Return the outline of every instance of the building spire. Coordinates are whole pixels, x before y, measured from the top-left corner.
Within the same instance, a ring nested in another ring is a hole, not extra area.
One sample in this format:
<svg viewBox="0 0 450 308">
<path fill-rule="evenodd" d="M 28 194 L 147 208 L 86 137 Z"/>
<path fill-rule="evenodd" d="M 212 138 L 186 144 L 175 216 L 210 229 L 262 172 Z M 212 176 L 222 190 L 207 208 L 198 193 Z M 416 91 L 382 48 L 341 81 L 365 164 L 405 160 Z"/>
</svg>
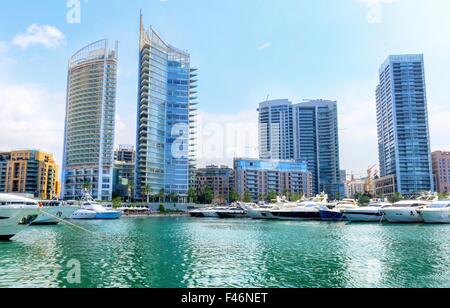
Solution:
<svg viewBox="0 0 450 308">
<path fill-rule="evenodd" d="M 143 48 L 146 36 L 146 33 L 143 19 L 142 8 L 140 11 L 140 49 L 142 49 Z"/>
</svg>

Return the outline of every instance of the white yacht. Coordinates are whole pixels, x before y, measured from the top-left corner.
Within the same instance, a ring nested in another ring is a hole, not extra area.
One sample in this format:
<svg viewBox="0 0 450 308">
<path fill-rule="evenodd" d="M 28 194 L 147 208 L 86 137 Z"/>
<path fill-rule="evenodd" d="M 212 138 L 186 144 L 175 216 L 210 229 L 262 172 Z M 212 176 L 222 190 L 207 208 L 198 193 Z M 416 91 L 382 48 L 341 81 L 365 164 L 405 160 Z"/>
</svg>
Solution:
<svg viewBox="0 0 450 308">
<path fill-rule="evenodd" d="M 427 207 L 431 202 L 420 200 L 406 200 L 398 202 L 391 206 L 382 208 L 381 212 L 386 220 L 391 223 L 419 223 L 423 222 L 423 218 L 418 212 L 417 210 Z"/>
<path fill-rule="evenodd" d="M 346 220 L 345 215 L 344 217 L 343 211 L 349 209 L 356 209 L 360 208 L 356 200 L 352 199 L 343 199 L 342 201 L 338 201 L 334 206 L 322 205 L 319 206 L 319 212 L 322 220 L 325 221 L 341 221 Z"/>
<path fill-rule="evenodd" d="M 44 200 L 38 202 L 41 206 L 41 213 L 38 217 L 32 224 L 33 226 L 38 225 L 57 225 L 62 221 L 71 217 L 74 212 L 80 209 L 79 206 L 70 205 L 65 203 L 61 201 L 53 200 Z"/>
<path fill-rule="evenodd" d="M 244 207 L 247 211 L 248 216 L 253 219 L 278 219 L 270 212 L 274 210 L 286 209 L 296 207 L 300 204 L 297 203 L 289 202 L 287 200 L 277 197 L 277 203 L 269 204 L 261 203 L 257 205 L 255 204 L 245 204 Z"/>
<path fill-rule="evenodd" d="M 440 200 L 432 203 L 427 207 L 417 210 L 420 215 L 425 223 L 432 224 L 450 224 L 450 200 Z"/>
<path fill-rule="evenodd" d="M 122 216 L 122 212 L 114 210 L 107 209 L 100 204 L 95 201 L 88 192 L 85 192 L 80 203 L 81 208 L 73 213 L 70 218 L 74 220 L 113 220 L 118 219 Z"/>
<path fill-rule="evenodd" d="M 217 214 L 217 210 L 225 210 L 228 208 L 224 207 L 206 207 L 208 208 L 203 208 L 190 211 L 189 213 L 192 217 L 203 218 L 219 218 L 219 215 Z"/>
<path fill-rule="evenodd" d="M 393 206 L 392 204 L 387 202 L 379 201 L 371 201 L 367 207 L 352 208 L 341 210 L 344 215 L 345 219 L 351 222 L 381 222 L 385 220 L 385 219 L 381 211 L 384 208 Z"/>
<path fill-rule="evenodd" d="M 240 203 L 236 203 L 231 206 L 225 207 L 211 207 L 200 209 L 194 210 L 189 213 L 192 217 L 205 218 L 241 218 L 248 217 L 247 212 L 245 205 L 241 205 Z"/>
<path fill-rule="evenodd" d="M 40 213 L 40 209 L 38 203 L 34 200 L 17 196 L 6 194 L 0 194 L 0 241 L 7 241 L 22 231 L 36 219 Z"/>
<path fill-rule="evenodd" d="M 321 220 L 320 212 L 319 211 L 319 207 L 328 206 L 328 196 L 322 193 L 321 195 L 317 195 L 315 198 L 308 200 L 302 201 L 294 206 L 288 206 L 270 211 L 270 214 L 274 216 L 276 219 L 283 220 Z"/>
</svg>

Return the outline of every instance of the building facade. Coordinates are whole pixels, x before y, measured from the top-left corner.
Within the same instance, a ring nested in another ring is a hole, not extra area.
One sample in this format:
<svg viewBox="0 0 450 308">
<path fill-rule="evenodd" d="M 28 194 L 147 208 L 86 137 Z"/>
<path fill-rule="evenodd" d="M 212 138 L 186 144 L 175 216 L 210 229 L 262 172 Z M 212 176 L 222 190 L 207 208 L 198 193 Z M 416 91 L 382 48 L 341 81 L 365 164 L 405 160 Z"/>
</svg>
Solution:
<svg viewBox="0 0 450 308">
<path fill-rule="evenodd" d="M 4 182 L 4 192 L 9 193 L 24 194 L 28 194 L 40 199 L 48 200 L 60 198 L 60 184 L 59 180 L 58 167 L 52 154 L 33 150 L 24 150 L 22 151 L 13 151 L 8 154 L 4 153 L 3 156 L 9 158 L 7 161 L 6 172 Z"/>
<path fill-rule="evenodd" d="M 396 180 L 396 176 L 392 175 L 391 176 L 387 176 L 378 178 L 374 180 L 375 192 L 376 196 L 379 197 L 389 197 L 393 195 L 397 192 L 397 188 L 398 188 Z"/>
<path fill-rule="evenodd" d="M 379 159 L 381 177 L 396 176 L 396 191 L 404 195 L 413 195 L 425 191 L 430 191 L 434 190 L 432 171 L 427 102 L 424 61 L 423 55 L 401 55 L 397 56 L 389 56 L 380 69 L 379 74 L 380 80 L 376 91 Z"/>
<path fill-rule="evenodd" d="M 313 194 L 312 187 L 312 174 L 307 169 L 307 164 L 303 162 L 288 160 L 269 160 L 247 159 L 234 159 L 234 169 L 235 175 L 234 184 L 236 191 L 240 196 L 242 200 L 246 194 L 250 195 L 253 201 L 265 199 L 269 193 L 274 192 L 280 195 L 284 194 L 286 191 L 291 194 L 293 193 L 305 196 L 310 196 Z"/>
<path fill-rule="evenodd" d="M 135 162 L 135 151 L 134 146 L 130 145 L 120 145 L 119 148 L 114 151 L 114 161 L 118 161 L 122 162 L 133 163 Z"/>
<path fill-rule="evenodd" d="M 234 173 L 233 169 L 226 166 L 214 166 L 212 165 L 205 168 L 201 168 L 197 169 L 196 174 L 196 189 L 197 195 L 201 195 L 205 190 L 207 188 L 211 189 L 214 195 L 213 204 L 226 204 L 229 200 L 230 193 L 234 188 Z"/>
<path fill-rule="evenodd" d="M 435 179 L 436 191 L 439 193 L 450 193 L 450 151 L 436 151 L 432 153 L 432 162 L 434 178 Z"/>
<path fill-rule="evenodd" d="M 68 77 L 63 169 L 63 195 L 65 199 L 79 198 L 85 188 L 89 190 L 93 198 L 100 200 L 112 200 L 112 185 L 114 150 L 116 97 L 118 54 L 118 43 L 111 49 L 107 40 L 101 40 L 85 47 L 72 56 L 69 62 Z"/>
<path fill-rule="evenodd" d="M 134 196 L 134 187 L 135 179 L 134 175 L 135 171 L 135 163 L 133 162 L 119 161 L 115 161 L 113 171 L 113 197 L 119 197 L 124 200 L 126 199 L 131 200 Z"/>
<path fill-rule="evenodd" d="M 138 118 L 136 161 L 136 179 L 135 190 L 137 199 L 144 199 L 143 190 L 151 191 L 153 195 L 163 192 L 167 195 L 176 194 L 181 200 L 187 200 L 189 186 L 194 175 L 195 163 L 195 134 L 196 106 L 197 70 L 191 67 L 189 54 L 168 44 L 151 28 L 146 32 L 141 15 L 140 34 L 140 52 L 139 71 Z"/>
<path fill-rule="evenodd" d="M 324 100 L 306 100 L 297 104 L 293 104 L 288 100 L 275 100 L 261 103 L 259 109 L 259 133 L 260 159 L 279 159 L 305 161 L 308 165 L 308 170 L 312 173 L 313 181 L 313 193 L 317 194 L 324 191 L 332 198 L 342 198 L 345 194 L 343 181 L 341 177 L 339 149 L 337 102 Z"/>
<path fill-rule="evenodd" d="M 293 118 L 293 110 L 292 103 L 288 100 L 274 100 L 261 103 L 258 110 L 259 114 L 259 138 L 260 158 L 263 159 L 288 160 L 294 159 L 294 143 Z"/>
<path fill-rule="evenodd" d="M 8 162 L 11 158 L 11 152 L 0 152 L 0 193 L 5 192 L 6 186 L 6 178 Z"/>
<path fill-rule="evenodd" d="M 363 194 L 367 192 L 366 187 L 367 179 L 351 179 L 351 180 L 345 182 L 345 197 L 348 198 L 353 198 L 357 194 Z"/>
</svg>

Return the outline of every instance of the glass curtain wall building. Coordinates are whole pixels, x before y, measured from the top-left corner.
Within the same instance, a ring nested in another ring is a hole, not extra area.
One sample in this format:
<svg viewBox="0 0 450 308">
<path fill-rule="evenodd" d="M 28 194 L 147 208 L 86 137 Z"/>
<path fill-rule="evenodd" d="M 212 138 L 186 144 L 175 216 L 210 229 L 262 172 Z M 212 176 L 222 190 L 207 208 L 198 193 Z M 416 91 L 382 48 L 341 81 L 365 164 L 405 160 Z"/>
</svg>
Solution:
<svg viewBox="0 0 450 308">
<path fill-rule="evenodd" d="M 423 55 L 395 55 L 389 57 L 379 69 L 380 81 L 376 91 L 378 130 L 378 138 L 380 171 L 381 177 L 396 176 L 397 192 L 406 195 L 411 195 L 426 191 L 434 190 L 431 157 L 425 75 Z"/>
<path fill-rule="evenodd" d="M 195 147 L 196 85 L 196 70 L 190 67 L 190 55 L 168 44 L 151 28 L 146 32 L 141 15 L 140 30 L 140 57 L 139 74 L 138 117 L 136 164 L 136 199 L 144 199 L 145 195 L 156 195 L 162 193 L 166 195 L 177 195 L 182 200 L 186 200 L 194 172 L 195 164 Z"/>
<path fill-rule="evenodd" d="M 259 128 L 260 158 L 276 160 L 280 159 L 302 161 L 307 163 L 308 169 L 312 174 L 312 189 L 315 194 L 325 191 L 332 198 L 337 197 L 341 198 L 345 196 L 344 186 L 340 178 L 340 168 L 337 102 L 324 100 L 310 100 L 297 104 L 293 104 L 288 100 L 274 100 L 261 103 L 259 109 Z"/>
<path fill-rule="evenodd" d="M 100 200 L 111 200 L 112 194 L 112 185 L 114 150 L 115 120 L 117 76 L 118 54 L 118 42 L 111 48 L 107 40 L 100 40 L 81 49 L 69 60 L 66 112 L 65 136 L 64 143 L 62 183 L 63 195 L 65 199 L 79 198 L 84 189 L 88 189 L 94 198 Z"/>
</svg>

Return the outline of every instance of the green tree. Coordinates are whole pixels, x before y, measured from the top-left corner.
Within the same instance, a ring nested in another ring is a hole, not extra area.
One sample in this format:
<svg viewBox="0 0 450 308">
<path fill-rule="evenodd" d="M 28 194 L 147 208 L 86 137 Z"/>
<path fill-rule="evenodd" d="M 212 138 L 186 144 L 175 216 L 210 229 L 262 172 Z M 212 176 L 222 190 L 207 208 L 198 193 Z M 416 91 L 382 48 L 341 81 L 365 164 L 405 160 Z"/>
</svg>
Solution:
<svg viewBox="0 0 450 308">
<path fill-rule="evenodd" d="M 239 201 L 240 198 L 238 192 L 237 194 L 236 190 L 232 189 L 229 194 L 229 202 L 232 203 Z"/>
<path fill-rule="evenodd" d="M 284 189 L 283 192 L 283 196 L 285 196 L 289 201 L 290 195 L 290 193 L 288 189 Z"/>
<path fill-rule="evenodd" d="M 166 210 L 164 204 L 161 203 L 159 206 L 159 212 L 162 213 L 166 213 Z"/>
<path fill-rule="evenodd" d="M 87 191 L 91 192 L 92 186 L 91 182 L 87 180 L 85 182 L 84 180 L 83 186 L 83 190 L 87 190 Z"/>
<path fill-rule="evenodd" d="M 450 196 L 450 194 L 448 193 L 440 193 L 439 195 L 439 199 L 442 200 L 448 199 Z"/>
<path fill-rule="evenodd" d="M 165 190 L 163 189 L 161 189 L 158 194 L 158 198 L 160 203 L 164 202 L 165 200 Z"/>
<path fill-rule="evenodd" d="M 244 195 L 243 202 L 248 203 L 252 202 L 252 198 L 251 194 L 247 191 L 245 191 Z"/>
<path fill-rule="evenodd" d="M 388 200 L 392 203 L 394 203 L 404 200 L 404 198 L 399 192 L 395 192 L 393 195 L 388 198 Z"/>
<path fill-rule="evenodd" d="M 198 198 L 197 191 L 195 189 L 191 188 L 189 188 L 188 195 L 189 202 L 193 203 L 197 203 L 198 202 Z"/>
<path fill-rule="evenodd" d="M 213 202 L 214 198 L 214 194 L 211 188 L 207 187 L 206 186 L 204 193 L 204 200 L 205 204 L 211 204 Z"/>
<path fill-rule="evenodd" d="M 142 195 L 146 196 L 147 203 L 151 202 L 150 201 L 150 196 L 152 193 L 152 189 L 150 185 L 151 184 L 146 184 L 148 185 L 144 185 L 141 189 L 141 191 Z"/>
<path fill-rule="evenodd" d="M 113 208 L 119 208 L 121 206 L 122 202 L 122 198 L 118 197 L 114 197 L 116 198 L 113 198 L 112 202 L 113 206 Z"/>
<path fill-rule="evenodd" d="M 289 197 L 289 201 L 294 202 L 296 202 L 302 199 L 303 195 L 302 197 L 302 194 L 296 193 L 291 193 Z"/>
<path fill-rule="evenodd" d="M 359 204 L 366 204 L 370 203 L 371 199 L 371 197 L 366 194 L 358 193 L 356 193 L 353 198 L 357 200 Z"/>
<path fill-rule="evenodd" d="M 276 200 L 278 196 L 278 195 L 275 191 L 271 190 L 273 191 L 270 191 L 268 195 L 266 200 L 268 201 L 266 202 L 272 202 L 276 201 Z"/>
<path fill-rule="evenodd" d="M 168 197 L 170 202 L 177 202 L 178 200 L 178 194 L 177 194 L 173 192 L 174 193 L 170 193 Z"/>
</svg>

